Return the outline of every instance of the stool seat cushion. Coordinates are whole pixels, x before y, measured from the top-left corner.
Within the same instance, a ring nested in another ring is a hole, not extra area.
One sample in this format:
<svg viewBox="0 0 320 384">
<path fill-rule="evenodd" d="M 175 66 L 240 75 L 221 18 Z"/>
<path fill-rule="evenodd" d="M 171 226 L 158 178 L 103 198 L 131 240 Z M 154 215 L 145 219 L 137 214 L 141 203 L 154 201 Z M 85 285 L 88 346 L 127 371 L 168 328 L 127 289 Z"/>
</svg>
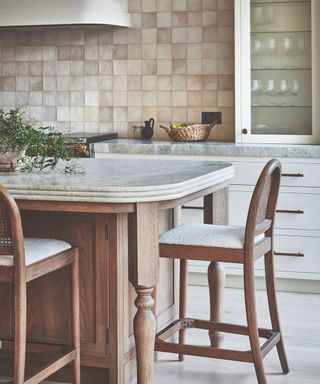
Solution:
<svg viewBox="0 0 320 384">
<path fill-rule="evenodd" d="M 163 244 L 182 245 L 195 246 L 214 247 L 225 248 L 242 249 L 244 245 L 245 227 L 234 227 L 217 225 L 194 223 L 179 226 L 164 233 L 160 236 L 160 243 Z M 260 235 L 256 237 L 256 241 L 258 241 L 264 237 L 264 235 Z"/>
<path fill-rule="evenodd" d="M 71 248 L 70 244 L 64 241 L 55 239 L 37 238 L 24 238 L 25 250 L 25 255 L 26 265 L 30 265 L 50 257 L 56 254 Z M 5 255 L 0 257 L 0 266 L 13 266 L 13 255 Z"/>
</svg>

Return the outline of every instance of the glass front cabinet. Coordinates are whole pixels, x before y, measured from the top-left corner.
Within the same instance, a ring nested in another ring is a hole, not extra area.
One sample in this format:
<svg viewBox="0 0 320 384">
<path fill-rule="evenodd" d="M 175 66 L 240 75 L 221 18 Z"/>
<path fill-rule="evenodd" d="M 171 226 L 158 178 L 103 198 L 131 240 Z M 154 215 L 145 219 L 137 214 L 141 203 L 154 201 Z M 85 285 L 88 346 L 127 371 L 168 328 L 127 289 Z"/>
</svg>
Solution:
<svg viewBox="0 0 320 384">
<path fill-rule="evenodd" d="M 236 132 L 236 142 L 241 143 L 277 143 L 300 144 L 320 144 L 320 0 L 235 0 L 235 46 Z"/>
</svg>

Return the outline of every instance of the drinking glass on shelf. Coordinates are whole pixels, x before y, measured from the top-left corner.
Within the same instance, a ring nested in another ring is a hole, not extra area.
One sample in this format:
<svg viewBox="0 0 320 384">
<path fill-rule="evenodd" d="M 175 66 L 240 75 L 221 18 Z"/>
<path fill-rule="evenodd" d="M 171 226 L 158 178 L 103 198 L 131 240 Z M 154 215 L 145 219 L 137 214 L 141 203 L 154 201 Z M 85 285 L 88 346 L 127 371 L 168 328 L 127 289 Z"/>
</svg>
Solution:
<svg viewBox="0 0 320 384">
<path fill-rule="evenodd" d="M 259 6 L 255 6 L 253 10 L 253 22 L 256 24 L 264 24 L 264 12 L 263 7 Z"/>
<path fill-rule="evenodd" d="M 279 89 L 278 91 L 280 95 L 285 96 L 288 94 L 288 87 L 287 80 L 283 79 L 284 80 L 280 80 L 279 85 Z"/>
<path fill-rule="evenodd" d="M 256 134 L 263 134 L 267 133 L 267 132 L 269 128 L 269 126 L 267 124 L 263 123 L 257 123 L 252 126 L 252 132 Z"/>
<path fill-rule="evenodd" d="M 252 95 L 257 96 L 261 94 L 262 92 L 262 81 L 257 79 L 253 79 L 251 85 L 251 91 Z"/>
<path fill-rule="evenodd" d="M 287 80 L 285 79 L 283 79 L 279 81 L 279 85 L 278 92 L 280 96 L 280 105 L 284 106 L 288 106 L 292 104 L 289 98 L 287 97 L 291 95 L 289 84 Z"/>
<path fill-rule="evenodd" d="M 287 54 L 292 52 L 294 48 L 294 43 L 292 38 L 286 36 L 286 37 L 283 38 L 282 44 L 282 48 L 285 53 L 287 53 Z"/>
<path fill-rule="evenodd" d="M 299 92 L 299 84 L 298 80 L 294 79 L 292 82 L 291 90 L 291 94 L 296 96 Z"/>
<path fill-rule="evenodd" d="M 254 54 L 259 54 L 259 53 L 261 50 L 261 40 L 257 39 L 253 39 L 251 45 L 251 53 Z"/>
<path fill-rule="evenodd" d="M 268 79 L 270 80 L 267 80 L 266 86 L 264 92 L 265 93 L 272 96 L 273 95 L 274 95 L 276 91 L 275 82 L 273 79 Z"/>
<path fill-rule="evenodd" d="M 268 38 L 265 45 L 266 49 L 266 50 L 268 53 L 272 53 L 276 50 L 277 46 L 277 43 L 275 38 L 271 37 L 269 38 Z"/>
</svg>

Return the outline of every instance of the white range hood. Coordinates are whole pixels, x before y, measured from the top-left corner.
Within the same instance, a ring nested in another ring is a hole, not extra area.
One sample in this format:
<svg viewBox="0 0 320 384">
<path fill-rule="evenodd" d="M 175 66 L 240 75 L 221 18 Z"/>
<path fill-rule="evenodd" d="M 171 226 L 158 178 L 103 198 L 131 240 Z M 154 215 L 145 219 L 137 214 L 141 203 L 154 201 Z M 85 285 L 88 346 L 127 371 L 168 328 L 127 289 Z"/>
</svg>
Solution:
<svg viewBox="0 0 320 384">
<path fill-rule="evenodd" d="M 99 25 L 130 26 L 130 17 L 128 13 L 128 9 L 127 0 L 0 0 L 0 27 L 34 26 L 57 25 L 90 25 L 95 24 Z"/>
</svg>

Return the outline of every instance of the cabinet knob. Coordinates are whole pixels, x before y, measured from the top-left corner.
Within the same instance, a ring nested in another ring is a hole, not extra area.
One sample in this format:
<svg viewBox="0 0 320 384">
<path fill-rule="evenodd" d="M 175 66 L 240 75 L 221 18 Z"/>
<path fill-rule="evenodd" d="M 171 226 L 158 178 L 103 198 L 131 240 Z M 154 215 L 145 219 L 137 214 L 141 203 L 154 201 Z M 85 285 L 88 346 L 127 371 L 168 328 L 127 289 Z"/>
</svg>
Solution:
<svg viewBox="0 0 320 384">
<path fill-rule="evenodd" d="M 246 135 L 248 132 L 249 131 L 245 128 L 242 129 L 242 134 Z"/>
</svg>

